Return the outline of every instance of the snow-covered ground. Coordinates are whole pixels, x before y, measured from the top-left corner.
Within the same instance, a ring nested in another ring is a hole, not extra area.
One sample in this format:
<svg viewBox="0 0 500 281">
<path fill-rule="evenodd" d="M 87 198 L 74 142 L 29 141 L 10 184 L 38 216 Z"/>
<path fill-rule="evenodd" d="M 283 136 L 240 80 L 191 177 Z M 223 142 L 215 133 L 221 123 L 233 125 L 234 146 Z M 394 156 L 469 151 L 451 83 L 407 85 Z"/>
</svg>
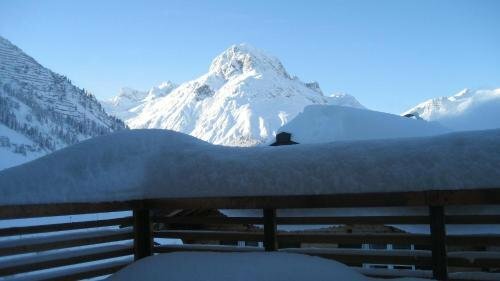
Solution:
<svg viewBox="0 0 500 281">
<path fill-rule="evenodd" d="M 323 194 L 370 192 L 413 191 L 436 189 L 488 188 L 500 185 L 500 130 L 466 132 L 430 137 L 304 144 L 281 147 L 262 147 L 240 148 L 215 146 L 184 134 L 165 130 L 130 130 L 99 137 L 63 149 L 31 162 L 0 172 L 0 205 L 15 204 L 65 202 L 92 202 L 169 197 L 268 195 Z"/>
<path fill-rule="evenodd" d="M 138 261 L 119 271 L 106 280 L 113 281 L 158 281 L 162 280 L 179 281 L 231 281 L 235 280 L 242 281 L 303 281 L 307 280 L 322 281 L 374 281 L 383 279 L 369 278 L 351 268 L 338 262 L 317 257 L 287 253 L 261 253 L 257 252 L 247 253 L 224 253 L 202 252 L 176 252 L 178 253 L 162 254 L 149 257 Z M 400 279 L 390 279 L 396 281 L 406 281 L 429 280 L 429 279 L 404 278 Z"/>
<path fill-rule="evenodd" d="M 278 131 L 291 133 L 293 141 L 300 143 L 320 143 L 336 141 L 376 139 L 429 136 L 441 134 L 448 132 L 449 130 L 435 122 L 428 122 L 424 120 L 417 120 L 387 113 L 380 112 L 356 108 L 331 105 L 312 105 L 305 107 L 305 110 Z"/>
</svg>

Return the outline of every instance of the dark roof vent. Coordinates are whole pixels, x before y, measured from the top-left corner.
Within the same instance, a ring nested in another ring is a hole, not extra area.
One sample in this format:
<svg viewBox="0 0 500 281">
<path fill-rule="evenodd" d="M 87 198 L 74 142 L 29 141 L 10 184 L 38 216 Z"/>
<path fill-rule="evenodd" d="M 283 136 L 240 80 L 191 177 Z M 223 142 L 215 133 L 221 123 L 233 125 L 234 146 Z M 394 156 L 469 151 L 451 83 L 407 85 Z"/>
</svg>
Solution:
<svg viewBox="0 0 500 281">
<path fill-rule="evenodd" d="M 283 132 L 276 134 L 276 142 L 275 142 L 270 146 L 274 146 L 289 145 L 298 144 L 298 143 L 291 140 L 291 133 Z"/>
<path fill-rule="evenodd" d="M 419 112 L 415 112 L 413 113 L 409 113 L 404 115 L 404 117 L 405 117 L 417 120 L 423 120 L 418 113 Z"/>
</svg>

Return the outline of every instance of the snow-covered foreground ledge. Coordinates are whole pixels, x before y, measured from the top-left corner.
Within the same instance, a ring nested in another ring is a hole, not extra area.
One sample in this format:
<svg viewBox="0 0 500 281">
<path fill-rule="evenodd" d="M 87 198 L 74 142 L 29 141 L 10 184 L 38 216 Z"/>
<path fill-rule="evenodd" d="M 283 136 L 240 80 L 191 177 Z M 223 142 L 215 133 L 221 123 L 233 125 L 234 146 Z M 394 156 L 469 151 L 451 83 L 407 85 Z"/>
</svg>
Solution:
<svg viewBox="0 0 500 281">
<path fill-rule="evenodd" d="M 0 205 L 23 204 L 114 201 L 155 198 L 194 197 L 325 194 L 374 192 L 417 191 L 435 189 L 463 189 L 500 187 L 500 130 L 481 131 L 457 133 L 434 137 L 344 142 L 276 147 L 235 148 L 212 145 L 184 134 L 163 130 L 130 130 L 92 139 L 64 149 L 29 163 L 0 172 Z"/>
<path fill-rule="evenodd" d="M 367 277 L 349 267 L 338 262 L 317 257 L 296 254 L 284 253 L 225 253 L 203 252 L 176 252 L 178 253 L 162 254 L 140 260 L 112 275 L 108 280 L 113 281 L 126 281 L 130 280 L 155 281 L 163 280 L 178 281 L 231 281 L 235 280 L 242 281 L 302 281 L 306 280 L 323 281 L 368 281 L 385 280 Z M 402 278 L 404 279 L 390 279 L 395 281 L 400 280 L 411 281 L 426 280 L 430 279 Z"/>
</svg>

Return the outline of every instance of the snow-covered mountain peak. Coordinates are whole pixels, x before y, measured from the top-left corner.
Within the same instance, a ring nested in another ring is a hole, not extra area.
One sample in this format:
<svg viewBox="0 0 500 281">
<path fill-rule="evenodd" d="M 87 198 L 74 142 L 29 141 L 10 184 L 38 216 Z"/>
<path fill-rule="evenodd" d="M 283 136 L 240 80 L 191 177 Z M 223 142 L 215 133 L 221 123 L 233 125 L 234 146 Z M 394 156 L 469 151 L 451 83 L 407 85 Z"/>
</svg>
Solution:
<svg viewBox="0 0 500 281">
<path fill-rule="evenodd" d="M 286 71 L 282 64 L 277 58 L 267 55 L 263 51 L 245 43 L 243 44 L 233 45 L 216 57 L 212 62 L 209 69 L 209 74 L 214 74 L 222 77 L 227 80 L 231 79 L 235 76 L 243 74 L 250 75 L 257 75 L 269 72 L 274 72 L 285 77 L 290 78 L 289 74 Z"/>
<path fill-rule="evenodd" d="M 134 89 L 128 87 L 124 87 L 119 90 L 119 91 L 118 95 L 110 99 L 110 102 L 115 106 L 120 106 L 131 103 L 134 103 L 144 99 L 147 94 L 147 92 L 142 91 Z"/>
<path fill-rule="evenodd" d="M 449 98 L 451 100 L 457 100 L 469 97 L 475 94 L 474 93 L 471 89 L 466 88 L 454 95 Z"/>
<path fill-rule="evenodd" d="M 168 94 L 177 87 L 178 87 L 178 85 L 169 80 L 166 81 L 161 83 L 157 86 L 152 87 L 147 94 L 148 95 L 144 98 L 147 100 L 151 100 L 160 97 L 162 97 Z"/>
<path fill-rule="evenodd" d="M 456 130 L 472 130 L 500 128 L 500 118 L 497 117 L 500 110 L 500 88 L 496 89 L 491 89 L 477 90 L 465 89 L 452 96 L 446 97 L 441 97 L 427 100 L 410 109 L 403 113 L 403 115 L 410 114 L 417 114 L 424 119 L 430 121 L 437 121 L 449 128 Z"/>
<path fill-rule="evenodd" d="M 214 59 L 207 73 L 193 80 L 183 83 L 163 96 L 152 99 L 147 98 L 126 109 L 114 107 L 107 110 L 124 119 L 131 128 L 153 128 L 168 129 L 182 132 L 212 143 L 233 146 L 250 146 L 269 143 L 275 136 L 276 130 L 292 119 L 309 104 L 327 104 L 362 107 L 353 96 L 345 95 L 328 97 L 323 94 L 317 82 L 305 83 L 296 77 L 291 77 L 278 59 L 268 55 L 258 49 L 246 44 L 232 45 Z"/>
</svg>

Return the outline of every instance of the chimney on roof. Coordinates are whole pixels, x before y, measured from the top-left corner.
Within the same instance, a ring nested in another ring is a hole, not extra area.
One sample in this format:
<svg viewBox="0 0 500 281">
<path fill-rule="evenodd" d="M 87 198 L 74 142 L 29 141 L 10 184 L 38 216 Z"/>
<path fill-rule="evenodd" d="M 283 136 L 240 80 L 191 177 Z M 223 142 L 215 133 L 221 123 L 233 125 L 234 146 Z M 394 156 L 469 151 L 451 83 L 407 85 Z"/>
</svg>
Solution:
<svg viewBox="0 0 500 281">
<path fill-rule="evenodd" d="M 276 141 L 270 146 L 274 146 L 289 145 L 298 144 L 298 143 L 291 140 L 291 133 L 283 132 L 276 134 Z"/>
</svg>

